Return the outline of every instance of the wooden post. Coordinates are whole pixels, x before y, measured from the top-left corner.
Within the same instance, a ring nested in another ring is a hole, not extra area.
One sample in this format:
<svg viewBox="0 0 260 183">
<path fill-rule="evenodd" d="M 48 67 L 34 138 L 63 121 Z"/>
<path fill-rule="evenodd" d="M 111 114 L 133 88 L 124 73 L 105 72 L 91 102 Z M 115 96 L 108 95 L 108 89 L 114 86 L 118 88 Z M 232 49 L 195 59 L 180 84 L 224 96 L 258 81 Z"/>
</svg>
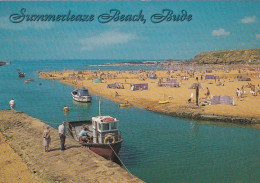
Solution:
<svg viewBox="0 0 260 183">
<path fill-rule="evenodd" d="M 199 106 L 199 99 L 198 101 L 199 97 L 199 85 L 197 85 L 196 88 L 196 105 Z"/>
<path fill-rule="evenodd" d="M 196 105 L 199 106 L 199 85 L 200 85 L 198 81 L 198 77 L 196 77 L 197 84 L 196 85 Z"/>
<path fill-rule="evenodd" d="M 101 116 L 101 99 L 99 99 L 99 116 Z"/>
</svg>

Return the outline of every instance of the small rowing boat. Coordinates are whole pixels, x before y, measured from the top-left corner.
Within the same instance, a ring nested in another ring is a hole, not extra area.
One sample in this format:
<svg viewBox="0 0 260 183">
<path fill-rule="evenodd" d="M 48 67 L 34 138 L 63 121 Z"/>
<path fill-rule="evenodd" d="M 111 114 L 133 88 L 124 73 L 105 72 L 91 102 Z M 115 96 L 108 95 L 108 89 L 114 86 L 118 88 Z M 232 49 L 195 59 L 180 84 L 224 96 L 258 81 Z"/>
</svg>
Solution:
<svg viewBox="0 0 260 183">
<path fill-rule="evenodd" d="M 170 102 L 167 100 L 166 99 L 166 95 L 164 93 L 164 99 L 159 101 L 158 103 L 161 104 L 165 104 Z"/>
<path fill-rule="evenodd" d="M 34 81 L 34 79 L 30 78 L 28 79 L 26 79 L 25 82 L 26 83 Z"/>
<path fill-rule="evenodd" d="M 157 103 L 161 104 L 165 104 L 170 102 L 167 100 L 162 100 Z"/>
<path fill-rule="evenodd" d="M 119 104 L 119 107 L 123 108 L 126 107 L 130 107 L 132 105 L 128 102 L 124 103 Z"/>
</svg>

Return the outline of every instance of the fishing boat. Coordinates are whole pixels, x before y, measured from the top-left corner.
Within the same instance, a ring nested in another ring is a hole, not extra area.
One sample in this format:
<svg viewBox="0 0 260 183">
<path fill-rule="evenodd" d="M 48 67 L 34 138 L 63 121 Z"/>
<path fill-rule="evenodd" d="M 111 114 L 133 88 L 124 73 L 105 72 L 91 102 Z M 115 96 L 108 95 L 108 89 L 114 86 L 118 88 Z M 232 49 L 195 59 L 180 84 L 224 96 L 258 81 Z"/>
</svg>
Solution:
<svg viewBox="0 0 260 183">
<path fill-rule="evenodd" d="M 25 73 L 19 72 L 18 75 L 20 77 L 25 77 L 26 74 Z"/>
<path fill-rule="evenodd" d="M 118 153 L 121 147 L 121 144 L 123 140 L 121 134 L 121 133 L 118 129 L 118 123 L 119 121 L 117 119 L 110 116 L 98 116 L 96 117 L 91 117 L 93 118 L 91 120 L 67 122 L 65 123 L 67 131 L 67 135 L 71 137 L 82 145 L 87 147 L 92 151 L 101 156 L 109 160 L 116 161 L 114 162 L 119 162 L 118 159 Z M 87 127 L 87 139 L 83 140 L 82 139 L 79 135 L 82 129 Z"/>
<path fill-rule="evenodd" d="M 77 101 L 78 102 L 82 102 L 86 103 L 87 102 L 91 102 L 92 98 L 89 93 L 88 89 L 83 87 L 84 88 L 79 88 L 72 91 L 71 94 L 73 98 L 73 100 Z"/>
</svg>

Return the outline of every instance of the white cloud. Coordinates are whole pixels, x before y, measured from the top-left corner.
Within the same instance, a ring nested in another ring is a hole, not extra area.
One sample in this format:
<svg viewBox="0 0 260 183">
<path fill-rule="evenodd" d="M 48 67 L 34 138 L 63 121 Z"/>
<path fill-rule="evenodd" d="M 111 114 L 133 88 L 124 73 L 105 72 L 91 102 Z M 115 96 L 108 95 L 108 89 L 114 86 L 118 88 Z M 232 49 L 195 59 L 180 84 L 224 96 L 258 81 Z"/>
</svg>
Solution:
<svg viewBox="0 0 260 183">
<path fill-rule="evenodd" d="M 138 39 L 138 37 L 133 33 L 125 33 L 117 31 L 106 31 L 108 32 L 101 33 L 98 35 L 80 40 L 82 47 L 83 50 L 92 50 L 96 48 L 111 46 L 112 45 L 126 43 L 130 41 Z"/>
<path fill-rule="evenodd" d="M 248 24 L 249 23 L 253 23 L 257 21 L 257 20 L 256 16 L 252 16 L 250 17 L 243 17 L 245 18 L 241 19 L 241 23 Z"/>
<path fill-rule="evenodd" d="M 256 34 L 256 39 L 259 40 L 260 40 L 260 34 Z"/>
<path fill-rule="evenodd" d="M 48 22 L 28 22 L 14 23 L 10 22 L 8 17 L 0 17 L 0 29 L 9 30 L 23 30 L 31 28 L 36 29 L 51 29 L 49 28 L 53 27 L 54 23 Z"/>
<path fill-rule="evenodd" d="M 217 30 L 213 30 L 212 33 L 213 36 L 226 36 L 230 35 L 230 32 L 227 31 L 222 28 L 221 28 Z"/>
</svg>

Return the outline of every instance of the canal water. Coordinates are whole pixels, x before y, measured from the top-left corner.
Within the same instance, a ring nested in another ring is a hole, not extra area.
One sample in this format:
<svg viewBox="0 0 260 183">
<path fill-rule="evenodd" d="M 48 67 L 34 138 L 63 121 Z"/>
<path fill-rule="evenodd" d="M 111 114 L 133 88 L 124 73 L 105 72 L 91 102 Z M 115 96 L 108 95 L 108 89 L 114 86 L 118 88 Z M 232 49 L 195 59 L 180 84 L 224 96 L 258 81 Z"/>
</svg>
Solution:
<svg viewBox="0 0 260 183">
<path fill-rule="evenodd" d="M 102 98 L 102 108 L 101 113 L 104 115 L 110 115 L 120 120 L 120 129 L 122 132 L 124 140 L 120 153 L 120 157 L 131 173 L 137 176 L 146 182 L 153 183 L 161 182 L 165 183 L 178 182 L 258 182 L 260 178 L 260 130 L 252 128 L 244 128 L 240 126 L 232 125 L 225 125 L 208 122 L 209 123 L 203 123 L 171 117 L 148 111 L 140 108 L 134 107 L 127 109 L 120 109 L 116 103 L 106 99 Z M 70 93 L 74 88 L 53 80 L 38 79 L 37 71 L 49 71 L 71 69 L 79 70 L 88 69 L 98 69 L 98 67 L 91 67 L 88 65 L 101 64 L 109 61 L 82 60 L 74 61 L 66 60 L 68 61 L 14 61 L 9 65 L 0 67 L 0 109 L 9 109 L 8 103 L 11 98 L 15 99 L 17 105 L 16 109 L 25 112 L 34 117 L 42 120 L 46 123 L 56 128 L 63 121 L 67 119 L 73 120 L 84 119 L 89 119 L 93 116 L 98 115 L 98 102 L 99 96 L 93 95 L 93 102 L 90 104 L 80 104 L 73 102 Z M 107 66 L 100 69 L 140 69 L 140 66 L 111 67 Z M 68 115 L 64 115 L 62 109 L 64 105 L 70 106 L 70 111 Z M 18 70 L 27 73 L 25 79 L 19 78 L 18 77 Z M 35 82 L 23 83 L 26 78 L 35 78 Z"/>
</svg>

